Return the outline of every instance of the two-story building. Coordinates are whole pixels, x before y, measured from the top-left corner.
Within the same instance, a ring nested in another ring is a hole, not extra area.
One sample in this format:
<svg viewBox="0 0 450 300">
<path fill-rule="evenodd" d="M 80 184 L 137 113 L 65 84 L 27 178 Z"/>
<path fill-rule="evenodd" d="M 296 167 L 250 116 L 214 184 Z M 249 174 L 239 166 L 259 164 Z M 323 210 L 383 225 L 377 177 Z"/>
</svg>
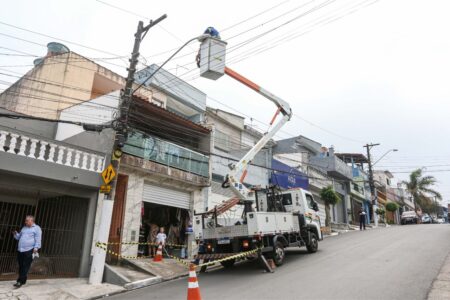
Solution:
<svg viewBox="0 0 450 300">
<path fill-rule="evenodd" d="M 1 113 L 18 116 L 14 118 L 0 118 L 0 125 L 0 221 L 0 280 L 13 278 L 18 267 L 15 260 L 17 244 L 12 238 L 10 231 L 21 229 L 26 214 L 32 214 L 43 230 L 42 257 L 34 264 L 30 272 L 32 278 L 88 276 L 98 191 L 101 181 L 100 173 L 109 157 L 108 152 L 63 141 L 56 138 L 58 127 L 57 122 L 49 122 L 20 118 L 32 116 L 58 120 L 60 109 L 85 101 L 103 92 L 100 77 L 113 85 L 120 86 L 118 75 L 101 67 L 86 59 L 82 62 L 78 60 L 79 56 L 60 44 L 50 42 L 47 57 L 36 62 L 35 66 L 22 77 L 0 94 Z M 85 85 L 71 82 L 72 78 L 79 81 L 79 75 L 85 71 L 88 67 L 91 76 L 86 76 Z"/>
<path fill-rule="evenodd" d="M 244 124 L 245 118 L 241 116 L 219 109 L 207 107 L 205 121 L 207 126 L 212 128 L 213 132 L 213 148 L 211 156 L 212 167 L 211 165 L 212 179 L 208 200 L 205 204 L 204 210 L 210 209 L 235 196 L 230 189 L 222 188 L 222 184 L 230 169 L 228 165 L 238 162 L 255 143 L 263 136 L 260 132 L 253 128 Z M 271 170 L 272 150 L 273 142 L 269 142 L 255 157 L 249 167 L 243 183 L 249 187 L 260 187 L 264 188 L 269 185 L 269 181 L 271 176 Z M 228 223 L 233 223 L 239 219 L 243 210 L 238 206 L 222 215 L 221 221 Z"/>
<path fill-rule="evenodd" d="M 1 274 L 14 274 L 14 242 L 10 240 L 10 231 L 19 227 L 25 215 L 31 213 L 36 215 L 36 220 L 43 229 L 43 258 L 32 273 L 41 277 L 87 276 L 101 210 L 103 195 L 98 193 L 101 182 L 100 174 L 109 160 L 115 133 L 111 128 L 95 133 L 85 131 L 80 126 L 53 122 L 0 119 L 0 172 L 1 180 L 0 191 L 4 196 L 0 202 L 0 214 L 7 217 L 1 228 L 0 267 Z M 109 240 L 113 242 L 148 241 L 151 229 L 165 226 L 169 241 L 186 245 L 190 253 L 195 244 L 187 233 L 196 204 L 203 208 L 210 182 L 210 130 L 200 124 L 206 105 L 206 95 L 181 80 L 175 86 L 168 83 L 179 79 L 161 69 L 134 97 L 129 112 L 129 138 L 123 149 L 122 163 L 119 173 Z M 47 56 L 36 61 L 35 67 L 0 95 L 0 103 L 10 113 L 22 114 L 51 119 L 102 124 L 109 124 L 117 115 L 120 89 L 125 83 L 125 78 L 58 44 L 50 43 Z M 148 253 L 148 247 L 124 245 L 111 249 L 124 255 L 141 255 Z M 157 68 L 152 66 L 136 74 L 140 83 Z M 114 257 L 109 256 L 108 261 L 114 261 Z"/>
<path fill-rule="evenodd" d="M 362 208 L 366 213 L 366 223 L 369 224 L 372 219 L 373 211 L 372 207 L 370 190 L 368 182 L 368 174 L 364 171 L 364 167 L 368 162 L 367 158 L 363 154 L 357 153 L 337 153 L 336 156 L 337 156 L 351 167 L 352 171 L 352 180 L 350 183 L 350 198 L 352 217 L 352 221 L 355 225 L 359 223 L 359 212 Z"/>
<path fill-rule="evenodd" d="M 351 168 L 334 155 L 333 147 L 329 151 L 319 143 L 301 135 L 300 136 L 283 140 L 279 140 L 274 148 L 274 158 L 292 167 L 296 167 L 300 171 L 304 173 L 308 176 L 309 184 L 309 189 L 318 203 L 321 222 L 324 227 L 325 221 L 325 206 L 323 201 L 320 197 L 320 193 L 321 189 L 327 186 L 332 185 L 341 198 L 340 202 L 331 208 L 331 221 L 335 224 L 348 224 L 348 219 L 347 208 L 350 204 L 348 183 L 351 178 Z"/>
</svg>

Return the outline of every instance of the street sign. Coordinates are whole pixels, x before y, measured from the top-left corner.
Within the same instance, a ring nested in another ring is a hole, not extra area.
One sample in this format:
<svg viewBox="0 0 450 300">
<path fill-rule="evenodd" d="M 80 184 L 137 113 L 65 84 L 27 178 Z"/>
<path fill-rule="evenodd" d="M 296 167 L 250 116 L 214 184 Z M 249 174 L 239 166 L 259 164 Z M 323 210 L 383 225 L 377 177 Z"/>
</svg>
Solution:
<svg viewBox="0 0 450 300">
<path fill-rule="evenodd" d="M 109 185 L 101 185 L 100 189 L 100 193 L 107 194 L 111 192 L 111 186 Z"/>
<path fill-rule="evenodd" d="M 106 185 L 110 183 L 114 178 L 116 175 L 116 173 L 112 165 L 111 164 L 102 172 L 101 176 L 102 175 L 103 180 Z"/>
</svg>

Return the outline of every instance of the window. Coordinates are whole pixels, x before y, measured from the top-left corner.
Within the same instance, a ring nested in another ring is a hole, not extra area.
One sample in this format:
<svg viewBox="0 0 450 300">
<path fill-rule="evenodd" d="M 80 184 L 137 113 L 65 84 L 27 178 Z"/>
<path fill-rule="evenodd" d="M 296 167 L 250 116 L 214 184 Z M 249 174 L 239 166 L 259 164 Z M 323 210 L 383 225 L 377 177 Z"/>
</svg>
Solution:
<svg viewBox="0 0 450 300">
<path fill-rule="evenodd" d="M 306 194 L 306 200 L 308 207 L 308 208 L 313 209 L 315 202 L 312 196 L 308 194 Z"/>
<path fill-rule="evenodd" d="M 154 97 L 152 97 L 151 102 L 151 103 L 160 107 L 163 107 L 164 105 L 164 101 L 158 99 Z"/>
<path fill-rule="evenodd" d="M 225 151 L 229 151 L 230 149 L 230 143 L 229 136 L 219 130 L 215 130 L 215 139 L 214 137 L 215 147 Z"/>
<path fill-rule="evenodd" d="M 290 194 L 283 194 L 282 197 L 282 204 L 286 206 L 287 205 L 292 205 L 292 195 Z"/>
</svg>

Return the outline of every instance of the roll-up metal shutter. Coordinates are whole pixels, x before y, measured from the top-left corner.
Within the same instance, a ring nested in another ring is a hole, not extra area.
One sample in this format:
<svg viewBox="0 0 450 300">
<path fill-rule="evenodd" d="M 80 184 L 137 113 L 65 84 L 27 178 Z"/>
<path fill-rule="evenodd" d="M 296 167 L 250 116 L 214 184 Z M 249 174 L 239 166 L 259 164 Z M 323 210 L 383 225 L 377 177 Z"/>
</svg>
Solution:
<svg viewBox="0 0 450 300">
<path fill-rule="evenodd" d="M 166 188 L 150 184 L 145 183 L 143 191 L 143 201 L 157 204 L 164 205 L 186 209 L 189 209 L 189 207 L 191 196 L 189 192 L 185 192 L 177 190 L 171 189 Z"/>
</svg>

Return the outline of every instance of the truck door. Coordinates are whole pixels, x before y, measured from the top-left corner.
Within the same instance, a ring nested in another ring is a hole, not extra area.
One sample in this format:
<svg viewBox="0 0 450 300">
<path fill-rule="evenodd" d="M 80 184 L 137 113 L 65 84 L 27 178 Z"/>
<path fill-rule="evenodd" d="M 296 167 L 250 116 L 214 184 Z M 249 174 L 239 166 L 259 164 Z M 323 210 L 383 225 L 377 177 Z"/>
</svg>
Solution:
<svg viewBox="0 0 450 300">
<path fill-rule="evenodd" d="M 282 195 L 282 203 L 284 207 L 286 212 L 290 212 L 293 211 L 293 202 L 292 195 L 291 193 L 287 193 Z"/>
</svg>

